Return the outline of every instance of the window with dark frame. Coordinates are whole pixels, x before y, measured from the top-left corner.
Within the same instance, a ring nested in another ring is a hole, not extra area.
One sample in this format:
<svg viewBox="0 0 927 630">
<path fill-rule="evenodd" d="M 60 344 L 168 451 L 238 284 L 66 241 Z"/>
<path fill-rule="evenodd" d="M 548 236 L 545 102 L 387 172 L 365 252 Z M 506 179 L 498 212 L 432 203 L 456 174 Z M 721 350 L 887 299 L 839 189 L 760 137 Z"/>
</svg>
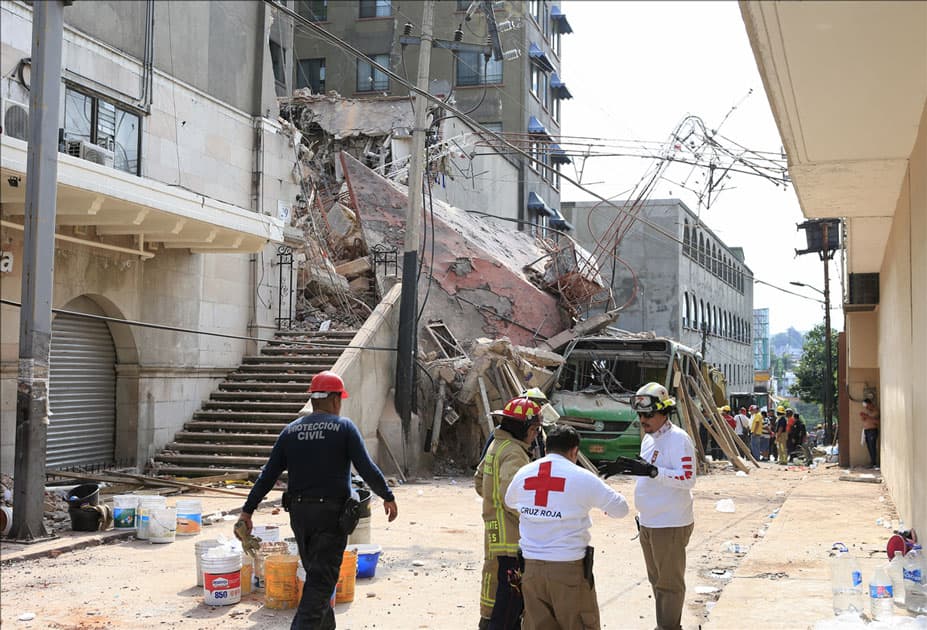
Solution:
<svg viewBox="0 0 927 630">
<path fill-rule="evenodd" d="M 309 87 L 314 94 L 324 94 L 325 90 L 326 58 L 311 58 L 298 60 L 296 83 L 296 88 L 304 88 Z"/>
<path fill-rule="evenodd" d="M 375 67 L 368 61 L 358 59 L 357 63 L 356 86 L 357 92 L 375 92 L 388 91 L 390 87 L 389 77 L 384 73 Z M 374 55 L 367 55 L 370 60 L 385 67 L 389 67 L 389 53 L 385 53 Z"/>
<path fill-rule="evenodd" d="M 503 63 L 492 58 L 487 58 L 479 52 L 468 52 L 462 51 L 456 53 L 456 86 L 470 86 L 494 84 L 500 84 L 503 80 Z"/>
<path fill-rule="evenodd" d="M 327 12 L 328 0 L 298 0 L 296 10 L 299 15 L 311 21 L 320 22 L 327 21 Z"/>
<path fill-rule="evenodd" d="M 113 168 L 140 176 L 140 116 L 113 103 L 67 87 L 65 97 L 64 139 L 66 143 L 85 141 L 113 152 Z"/>
<path fill-rule="evenodd" d="M 392 15 L 391 0 L 359 0 L 359 18 L 388 17 Z"/>
<path fill-rule="evenodd" d="M 285 71 L 285 62 L 286 50 L 277 42 L 271 40 L 269 43 L 271 56 L 272 66 L 275 81 L 275 85 L 277 96 L 285 96 L 287 91 Z"/>
</svg>

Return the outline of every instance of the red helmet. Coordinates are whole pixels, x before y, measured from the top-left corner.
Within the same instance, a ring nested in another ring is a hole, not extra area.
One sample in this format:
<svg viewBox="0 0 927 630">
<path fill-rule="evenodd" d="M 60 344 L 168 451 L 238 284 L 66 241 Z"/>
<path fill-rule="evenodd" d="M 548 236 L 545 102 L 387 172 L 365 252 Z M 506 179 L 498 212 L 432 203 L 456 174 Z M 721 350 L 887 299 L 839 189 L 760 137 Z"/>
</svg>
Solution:
<svg viewBox="0 0 927 630">
<path fill-rule="evenodd" d="M 540 422 L 541 406 L 530 399 L 526 397 L 516 397 L 507 402 L 503 410 L 499 410 L 492 412 L 495 415 L 519 421 L 529 425 Z"/>
<path fill-rule="evenodd" d="M 335 373 L 327 370 L 314 375 L 311 381 L 309 390 L 310 398 L 325 398 L 334 393 L 340 393 L 342 399 L 348 398 L 348 394 L 345 388 L 342 378 Z"/>
</svg>

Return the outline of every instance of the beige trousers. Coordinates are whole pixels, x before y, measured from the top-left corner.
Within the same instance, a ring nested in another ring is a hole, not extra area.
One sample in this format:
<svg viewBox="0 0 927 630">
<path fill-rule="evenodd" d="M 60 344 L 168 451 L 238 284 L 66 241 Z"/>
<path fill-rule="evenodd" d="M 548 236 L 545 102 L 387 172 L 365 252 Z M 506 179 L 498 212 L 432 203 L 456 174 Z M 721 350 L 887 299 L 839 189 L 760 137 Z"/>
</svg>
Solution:
<svg viewBox="0 0 927 630">
<path fill-rule="evenodd" d="M 685 596 L 685 586 L 686 548 L 695 524 L 685 526 L 665 528 L 649 528 L 641 526 L 639 539 L 642 548 L 648 576 L 654 595 L 656 607 L 657 630 L 681 630 L 681 619 Z"/>
<path fill-rule="evenodd" d="M 525 566 L 522 582 L 522 589 L 525 609 L 522 630 L 600 630 L 599 613 L 595 590 L 583 576 L 583 561 L 557 562 L 525 559 Z"/>
</svg>

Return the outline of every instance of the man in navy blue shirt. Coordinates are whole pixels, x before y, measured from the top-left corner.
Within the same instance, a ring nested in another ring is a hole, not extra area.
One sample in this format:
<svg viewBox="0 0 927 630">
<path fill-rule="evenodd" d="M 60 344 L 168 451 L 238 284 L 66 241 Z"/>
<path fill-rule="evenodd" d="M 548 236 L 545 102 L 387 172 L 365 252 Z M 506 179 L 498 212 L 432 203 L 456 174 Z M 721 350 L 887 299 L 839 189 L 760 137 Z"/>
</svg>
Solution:
<svg viewBox="0 0 927 630">
<path fill-rule="evenodd" d="M 290 521 L 307 577 L 302 597 L 290 629 L 335 629 L 335 618 L 329 602 L 336 585 L 348 534 L 341 529 L 340 517 L 350 493 L 350 470 L 352 464 L 374 492 L 384 500 L 384 510 L 390 522 L 398 515 L 397 503 L 381 472 L 370 458 L 358 429 L 350 419 L 339 416 L 343 399 L 348 397 L 341 378 L 333 372 L 323 371 L 313 377 L 309 391 L 313 412 L 292 422 L 281 432 L 263 469 L 245 503 L 239 520 L 245 521 L 249 534 L 252 528 L 252 514 L 284 470 L 289 471 L 286 498 L 289 504 Z"/>
</svg>

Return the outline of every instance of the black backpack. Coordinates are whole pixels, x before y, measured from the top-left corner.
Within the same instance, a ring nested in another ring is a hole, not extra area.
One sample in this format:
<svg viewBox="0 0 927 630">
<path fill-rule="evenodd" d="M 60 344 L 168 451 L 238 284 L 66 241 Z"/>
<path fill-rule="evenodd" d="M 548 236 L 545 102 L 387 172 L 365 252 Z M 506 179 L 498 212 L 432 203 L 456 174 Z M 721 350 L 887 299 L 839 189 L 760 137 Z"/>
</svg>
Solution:
<svg viewBox="0 0 927 630">
<path fill-rule="evenodd" d="M 790 433 L 790 437 L 795 444 L 802 444 L 807 434 L 806 427 L 801 419 L 796 419 L 793 425 Z"/>
</svg>

